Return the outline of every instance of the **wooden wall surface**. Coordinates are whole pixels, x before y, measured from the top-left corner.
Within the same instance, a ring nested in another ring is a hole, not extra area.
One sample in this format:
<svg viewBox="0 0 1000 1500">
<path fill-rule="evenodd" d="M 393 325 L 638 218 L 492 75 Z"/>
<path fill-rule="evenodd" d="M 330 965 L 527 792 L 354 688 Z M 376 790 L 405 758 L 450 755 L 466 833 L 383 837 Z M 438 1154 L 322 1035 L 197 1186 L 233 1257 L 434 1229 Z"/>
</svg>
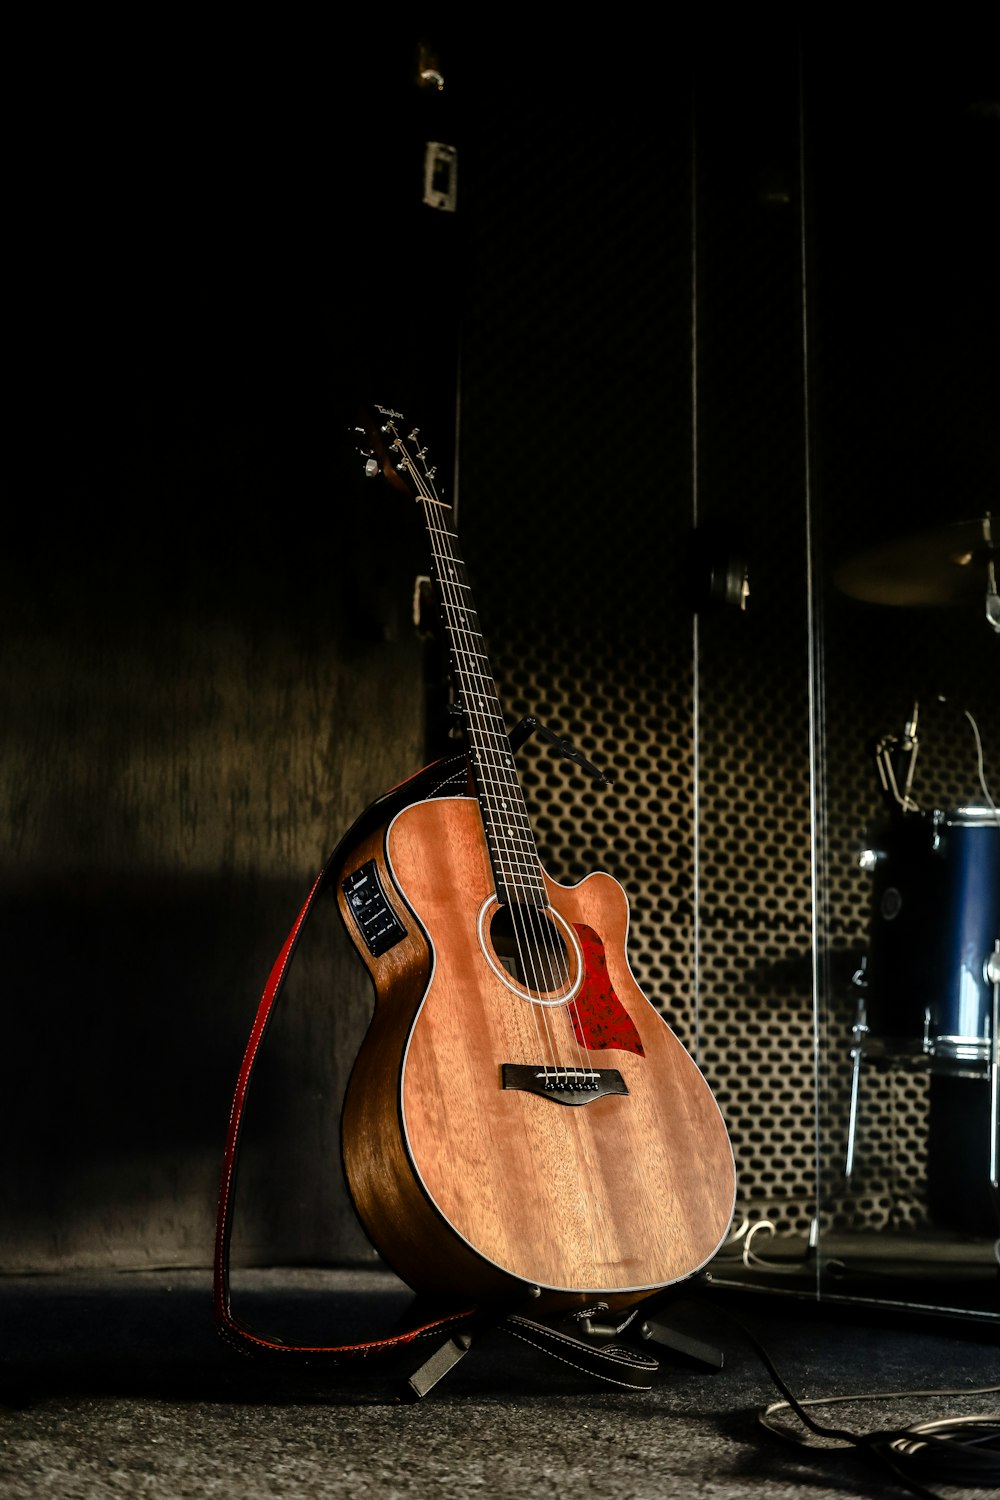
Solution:
<svg viewBox="0 0 1000 1500">
<path fill-rule="evenodd" d="M 469 527 L 499 632 L 506 582 L 500 509 L 516 485 L 522 509 L 559 493 L 558 545 L 527 557 L 537 619 L 573 623 L 555 645 L 562 670 L 598 624 L 636 651 L 690 625 L 687 597 L 655 615 L 662 576 L 684 587 L 680 541 L 690 520 L 690 121 L 704 120 L 702 171 L 748 161 L 782 105 L 780 151 L 795 178 L 795 36 L 677 37 L 668 54 L 586 30 L 551 53 L 524 38 L 477 50 L 454 24 L 441 50 L 459 55 L 460 107 L 411 86 L 416 37 L 387 38 L 361 25 L 332 35 L 132 36 L 113 68 L 98 37 L 35 40 L 26 50 L 17 175 L 18 271 L 11 285 L 13 398 L 0 595 L 0 874 L 4 1000 L 1 1270 L 208 1263 L 230 1095 L 266 973 L 322 860 L 367 802 L 418 768 L 441 733 L 438 665 L 411 620 L 413 584 L 426 562 L 412 519 L 363 482 L 346 433 L 350 396 L 421 409 L 449 482 L 477 463 L 481 511 Z M 370 1259 L 340 1182 L 339 1100 L 369 1013 L 368 985 L 330 910 L 321 910 L 296 963 L 295 983 L 270 1034 L 248 1117 L 236 1254 L 249 1262 Z M 700 320 L 703 389 L 726 400 L 702 406 L 702 496 L 726 522 L 749 509 L 766 546 L 756 577 L 779 601 L 791 556 L 789 652 L 799 674 L 809 659 L 796 463 L 802 445 L 800 367 L 753 393 L 781 428 L 781 449 L 740 421 L 739 389 L 760 377 L 774 307 L 800 308 L 797 246 L 781 231 L 788 264 L 768 263 L 773 305 L 726 268 L 750 264 L 726 237 L 730 203 L 754 216 L 730 183 L 698 208 L 704 276 L 719 292 Z M 864 340 L 848 354 L 864 378 L 838 412 L 842 367 L 811 416 L 828 514 L 842 514 L 852 460 L 832 445 L 857 428 L 873 350 Z M 627 481 L 640 488 L 664 527 L 634 554 L 650 568 L 628 591 L 629 609 L 653 601 L 636 633 L 600 578 Z M 423 208 L 422 143 L 453 137 L 469 148 L 471 224 Z M 725 624 L 706 627 L 707 689 L 738 693 L 766 765 L 771 705 L 753 700 L 753 661 L 731 651 Z M 731 862 L 730 704 L 703 702 L 705 786 L 718 786 L 719 892 Z M 871 175 L 892 168 L 896 125 L 872 157 L 852 115 L 827 209 L 850 217 L 855 160 L 862 202 L 882 201 Z M 995 478 L 995 352 L 952 386 L 983 394 L 965 450 L 980 485 Z M 655 925 L 658 857 L 667 860 L 672 898 L 691 887 L 683 839 L 665 854 L 653 831 L 640 858 L 639 912 Z M 667 655 L 653 674 L 684 767 L 694 732 L 689 672 L 666 682 Z M 857 309 L 829 254 L 810 261 L 833 290 L 826 351 Z M 660 725 L 636 726 L 628 659 L 609 701 L 655 758 L 665 743 Z M 502 662 L 530 710 L 547 673 L 524 658 Z M 843 66 L 852 49 L 817 28 L 809 58 Z M 831 243 L 862 256 L 866 223 L 840 220 Z M 823 91 L 831 144 L 853 96 Z M 687 929 L 659 963 L 681 988 Z M 936 51 L 937 85 L 949 85 L 950 52 L 925 38 L 920 67 Z M 686 817 L 693 786 L 669 784 L 669 817 Z M 582 413 L 589 467 L 561 416 Z M 804 746 L 805 698 L 781 706 Z M 760 771 L 752 791 L 765 820 L 775 789 Z M 769 640 L 783 644 L 781 617 L 760 594 Z M 756 194 L 785 191 L 762 156 Z M 787 774 L 808 813 L 805 762 Z M 560 337 L 542 346 L 531 339 L 550 313 Z M 667 167 L 643 197 L 642 161 Z M 612 295 L 602 278 L 610 261 L 625 270 Z M 462 306 L 478 345 L 460 348 Z M 640 426 L 630 392 L 647 375 Z M 497 302 L 522 277 L 517 308 Z M 768 500 L 769 463 L 785 487 Z"/>
</svg>

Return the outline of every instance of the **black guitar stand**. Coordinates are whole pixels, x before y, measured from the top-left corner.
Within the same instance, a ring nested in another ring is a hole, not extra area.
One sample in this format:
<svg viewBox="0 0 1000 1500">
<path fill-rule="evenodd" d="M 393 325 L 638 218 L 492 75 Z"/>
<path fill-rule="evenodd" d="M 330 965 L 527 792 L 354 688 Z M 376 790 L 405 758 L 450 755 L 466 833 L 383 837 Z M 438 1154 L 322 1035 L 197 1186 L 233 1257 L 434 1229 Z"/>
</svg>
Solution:
<svg viewBox="0 0 1000 1500">
<path fill-rule="evenodd" d="M 507 734 L 512 750 L 516 753 L 532 734 L 536 734 L 543 740 L 554 747 L 560 755 L 577 765 L 600 786 L 609 787 L 613 784 L 613 779 L 590 761 L 566 738 L 560 736 L 543 724 L 533 715 L 523 717 Z M 461 706 L 451 702 L 447 707 L 448 717 L 453 720 L 461 720 Z"/>
<path fill-rule="evenodd" d="M 533 733 L 538 734 L 545 742 L 553 745 L 563 757 L 578 765 L 601 786 L 612 786 L 612 779 L 581 754 L 568 739 L 559 736 L 542 724 L 533 716 L 527 716 L 511 731 L 509 737 L 515 750 Z"/>
<path fill-rule="evenodd" d="M 557 1323 L 544 1322 L 511 1312 L 500 1312 L 474 1329 L 463 1329 L 451 1335 L 406 1381 L 403 1398 L 413 1402 L 423 1398 L 467 1355 L 480 1335 L 496 1329 L 601 1382 L 625 1390 L 649 1390 L 660 1367 L 659 1359 L 646 1351 L 653 1344 L 711 1371 L 723 1368 L 723 1351 L 650 1315 L 640 1319 L 640 1308 L 634 1308 L 621 1315 L 610 1314 L 606 1304 L 597 1303 Z"/>
</svg>

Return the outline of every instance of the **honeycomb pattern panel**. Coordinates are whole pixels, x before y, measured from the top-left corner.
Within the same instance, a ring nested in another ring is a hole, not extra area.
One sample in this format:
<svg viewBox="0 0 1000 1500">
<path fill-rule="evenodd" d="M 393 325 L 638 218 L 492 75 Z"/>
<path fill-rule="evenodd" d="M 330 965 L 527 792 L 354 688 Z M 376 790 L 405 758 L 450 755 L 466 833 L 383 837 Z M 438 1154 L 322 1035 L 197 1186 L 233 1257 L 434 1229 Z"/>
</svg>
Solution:
<svg viewBox="0 0 1000 1500">
<path fill-rule="evenodd" d="M 824 1156 L 831 1214 L 839 1226 L 857 1217 L 856 1182 L 847 1185 L 837 1174 L 849 1134 L 853 1032 L 860 999 L 876 1017 L 893 1014 L 893 1033 L 917 1046 L 924 1030 L 922 1002 L 899 985 L 890 998 L 857 988 L 878 933 L 872 900 L 872 877 L 859 863 L 884 819 L 888 805 L 877 776 L 870 743 L 886 734 L 901 738 L 916 701 L 920 704 L 913 793 L 925 816 L 988 806 L 988 794 L 998 804 L 1000 717 L 995 686 L 1000 677 L 996 639 L 973 612 L 922 619 L 899 612 L 854 611 L 834 599 L 828 621 L 827 844 L 822 873 L 828 935 L 826 999 L 821 1032 L 826 1070 L 823 1098 L 823 1138 L 831 1144 Z M 891 1058 L 888 1079 L 866 1061 L 862 1066 L 856 1137 L 870 1195 L 877 1190 L 882 1210 L 864 1221 L 879 1226 L 902 1221 L 929 1232 L 936 1227 L 929 1205 L 928 1152 L 935 1144 L 928 1107 L 931 1072 L 913 1072 L 902 1058 Z M 982 927 L 990 914 L 967 898 L 957 904 L 958 917 L 943 912 L 921 932 L 913 962 L 931 964 L 952 950 L 955 920 L 975 918 L 974 927 Z M 986 1126 L 970 1111 L 961 1152 L 987 1151 Z M 1000 890 L 987 888 L 983 900 L 991 901 L 994 929 L 1000 937 Z M 944 868 L 947 891 L 957 900 L 959 868 L 949 859 Z M 944 701 L 923 690 L 928 677 L 948 683 Z M 915 863 L 910 874 L 912 895 L 919 893 L 923 867 Z M 958 1087 L 968 1092 L 985 1073 L 978 1067 Z M 875 1026 L 874 1042 L 886 1042 L 881 1022 Z M 983 749 L 984 788 L 979 778 L 979 746 Z M 995 835 L 985 828 L 982 835 L 1000 840 L 1000 820 Z M 967 714 L 973 717 L 979 737 L 978 745 Z"/>
<path fill-rule="evenodd" d="M 921 1070 L 865 1069 L 853 1176 L 845 1175 L 858 969 L 867 945 L 869 882 L 858 860 L 879 801 L 868 744 L 902 725 L 918 696 L 925 730 L 919 764 L 921 794 L 949 806 L 979 799 L 974 741 L 962 708 L 974 710 L 989 760 L 998 736 L 994 643 L 946 611 L 922 620 L 856 605 L 827 587 L 836 555 L 863 544 L 874 491 L 893 494 L 893 454 L 872 452 L 854 409 L 864 347 L 818 336 L 809 375 L 813 434 L 807 450 L 795 71 L 779 58 L 764 120 L 758 90 L 737 143 L 706 89 L 630 135 L 576 101 L 479 142 L 470 235 L 471 275 L 462 376 L 461 519 L 494 671 L 509 721 L 533 714 L 615 779 L 605 790 L 536 737 L 520 753 L 523 779 L 543 861 L 553 878 L 569 883 L 604 868 L 621 880 L 631 903 L 630 956 L 638 981 L 698 1059 L 726 1117 L 737 1157 L 741 1213 L 798 1236 L 812 1228 L 818 1150 L 824 1222 L 859 1230 L 927 1226 L 928 1078 Z M 745 549 L 750 565 L 749 609 L 692 609 L 690 533 L 696 517 L 722 548 Z"/>
<path fill-rule="evenodd" d="M 514 719 L 530 713 L 556 730 L 613 780 L 611 788 L 601 788 L 541 741 L 530 741 L 521 754 L 522 779 L 543 863 L 553 878 L 570 885 L 600 868 L 621 882 L 630 906 L 629 954 L 641 988 L 665 1015 L 685 1045 L 691 1047 L 696 1031 L 695 998 L 690 982 L 693 909 L 691 759 L 685 692 L 691 676 L 687 662 L 666 681 L 658 673 L 642 699 L 628 693 L 616 674 L 620 658 L 616 652 L 597 652 L 589 661 L 585 679 L 571 647 L 532 671 L 518 655 L 503 650 L 495 657 L 499 675 L 510 681 L 505 701 Z"/>
</svg>

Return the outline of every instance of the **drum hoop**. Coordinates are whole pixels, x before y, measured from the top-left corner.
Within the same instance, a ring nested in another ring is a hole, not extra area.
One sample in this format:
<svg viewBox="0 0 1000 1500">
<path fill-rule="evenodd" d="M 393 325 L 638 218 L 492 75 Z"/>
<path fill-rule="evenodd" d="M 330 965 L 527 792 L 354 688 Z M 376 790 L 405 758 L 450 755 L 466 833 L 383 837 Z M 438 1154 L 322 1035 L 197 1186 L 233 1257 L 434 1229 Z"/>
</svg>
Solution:
<svg viewBox="0 0 1000 1500">
<path fill-rule="evenodd" d="M 967 805 L 946 811 L 943 815 L 945 826 L 987 827 L 1000 830 L 1000 810 L 980 805 Z"/>
</svg>

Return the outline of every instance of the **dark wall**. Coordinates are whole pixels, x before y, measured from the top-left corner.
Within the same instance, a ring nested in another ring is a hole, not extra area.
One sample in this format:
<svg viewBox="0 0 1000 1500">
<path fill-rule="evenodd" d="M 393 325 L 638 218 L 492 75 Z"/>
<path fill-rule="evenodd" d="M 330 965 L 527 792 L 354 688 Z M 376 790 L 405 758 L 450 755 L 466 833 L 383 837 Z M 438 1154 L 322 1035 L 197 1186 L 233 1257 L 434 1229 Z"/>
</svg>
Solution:
<svg viewBox="0 0 1000 1500">
<path fill-rule="evenodd" d="M 11 1267 L 206 1260 L 232 1086 L 260 991 L 271 963 L 323 858 L 365 804 L 411 771 L 423 755 L 422 659 L 409 612 L 416 563 L 394 506 L 362 488 L 345 418 L 346 369 L 366 397 L 369 363 L 404 337 L 413 282 L 400 273 L 412 210 L 396 211 L 393 164 L 377 147 L 398 135 L 397 72 L 361 80 L 356 45 L 343 58 L 351 86 L 331 82 L 329 36 L 281 39 L 164 29 L 117 36 L 108 51 L 94 34 L 35 37 L 25 49 L 9 362 L 14 380 L 3 593 L 4 969 L 12 1014 L 2 1104 L 15 1151 L 5 1165 L 3 1261 Z M 288 1118 L 293 1151 L 337 1187 L 325 1214 L 316 1201 L 322 1186 L 282 1164 L 265 1207 L 247 1191 L 247 1233 L 262 1256 L 345 1253 L 361 1244 L 339 1193 L 339 1095 L 366 1021 L 364 978 L 330 963 L 312 975 L 304 955 L 305 1020 L 275 1031 L 273 1077 L 260 1078 L 261 1111 L 275 1123 Z"/>
<path fill-rule="evenodd" d="M 6 1165 L 2 1261 L 7 1268 L 207 1262 L 230 1091 L 267 970 L 322 859 L 366 802 L 413 771 L 441 735 L 439 663 L 411 624 L 413 579 L 426 568 L 420 538 L 388 494 L 362 484 L 346 430 L 352 397 L 388 401 L 419 420 L 453 486 L 505 707 L 541 716 L 616 775 L 606 795 L 535 746 L 524 763 L 545 863 L 560 880 L 610 867 L 630 890 L 638 977 L 702 1060 L 735 1136 L 745 1209 L 800 1229 L 812 1213 L 812 672 L 825 631 L 831 718 L 818 754 L 830 773 L 832 946 L 849 954 L 864 941 L 864 891 L 850 857 L 873 800 L 863 742 L 932 690 L 976 711 L 996 785 L 997 639 L 966 609 L 911 614 L 848 602 L 829 585 L 834 561 L 871 540 L 978 513 L 996 492 L 996 161 L 996 79 L 983 78 L 986 37 L 836 38 L 816 33 L 679 34 L 654 50 L 596 32 L 549 45 L 429 27 L 430 53 L 450 81 L 445 96 L 413 84 L 418 35 L 132 36 L 125 67 L 65 36 L 26 47 L 13 363 L 17 385 L 3 597 L 4 970 L 10 1004 L 2 1107 L 18 1153 Z M 248 1123 L 238 1253 L 255 1260 L 366 1257 L 339 1180 L 339 1099 L 369 1012 L 366 985 L 326 911 L 296 963 L 296 985 L 270 1035 Z M 712 608 L 690 532 L 697 521 L 719 557 L 750 556 L 751 609 Z M 459 142 L 459 213 L 422 204 L 425 139 Z M 935 798 L 970 795 L 962 721 L 931 742 Z M 832 1122 L 843 1128 L 842 1071 L 834 1067 Z M 885 1216 L 885 1184 L 877 1176 L 865 1211 Z"/>
</svg>

